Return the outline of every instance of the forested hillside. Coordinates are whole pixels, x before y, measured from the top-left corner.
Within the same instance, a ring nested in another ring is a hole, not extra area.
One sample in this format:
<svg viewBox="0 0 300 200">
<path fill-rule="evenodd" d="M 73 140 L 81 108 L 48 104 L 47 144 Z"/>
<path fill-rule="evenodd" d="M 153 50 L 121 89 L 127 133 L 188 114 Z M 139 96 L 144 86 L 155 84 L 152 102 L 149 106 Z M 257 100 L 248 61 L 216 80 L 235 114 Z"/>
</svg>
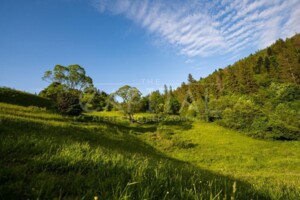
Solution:
<svg viewBox="0 0 300 200">
<path fill-rule="evenodd" d="M 281 38 L 268 48 L 264 49 L 237 62 L 231 66 L 217 70 L 207 77 L 196 81 L 190 74 L 188 78 L 188 83 L 182 83 L 181 87 L 177 88 L 173 93 L 179 102 L 185 102 L 182 106 L 180 112 L 181 114 L 195 117 L 199 117 L 209 121 L 216 121 L 224 126 L 244 131 L 250 135 L 255 137 L 279 139 L 284 140 L 299 139 L 300 135 L 300 38 L 300 34 L 298 34 L 284 42 Z"/>
</svg>

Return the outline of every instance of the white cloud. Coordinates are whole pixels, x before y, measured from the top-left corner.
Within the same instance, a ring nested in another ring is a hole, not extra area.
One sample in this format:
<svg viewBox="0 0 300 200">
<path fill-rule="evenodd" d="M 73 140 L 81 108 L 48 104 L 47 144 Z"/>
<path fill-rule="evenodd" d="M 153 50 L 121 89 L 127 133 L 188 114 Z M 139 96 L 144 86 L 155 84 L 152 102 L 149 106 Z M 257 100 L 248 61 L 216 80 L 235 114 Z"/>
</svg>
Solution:
<svg viewBox="0 0 300 200">
<path fill-rule="evenodd" d="M 195 63 L 194 62 L 194 60 L 192 59 L 188 59 L 184 62 L 187 64 Z"/>
<path fill-rule="evenodd" d="M 179 53 L 191 57 L 199 56 L 203 57 L 208 56 L 227 53 L 235 53 L 249 47 L 256 48 L 263 48 L 270 44 L 280 37 L 290 37 L 296 32 L 300 32 L 300 0 L 216 0 L 203 2 L 195 0 L 188 0 L 184 1 L 174 0 L 105 0 L 93 0 L 93 5 L 101 12 L 108 12 L 114 15 L 122 15 L 131 20 L 151 34 L 177 49 Z"/>
<path fill-rule="evenodd" d="M 299 3 L 292 9 L 291 14 L 288 20 L 283 27 L 282 31 L 282 35 L 286 37 L 288 37 L 296 33 L 299 33 L 300 31 L 300 21 L 299 23 L 300 15 L 300 3 Z"/>
</svg>

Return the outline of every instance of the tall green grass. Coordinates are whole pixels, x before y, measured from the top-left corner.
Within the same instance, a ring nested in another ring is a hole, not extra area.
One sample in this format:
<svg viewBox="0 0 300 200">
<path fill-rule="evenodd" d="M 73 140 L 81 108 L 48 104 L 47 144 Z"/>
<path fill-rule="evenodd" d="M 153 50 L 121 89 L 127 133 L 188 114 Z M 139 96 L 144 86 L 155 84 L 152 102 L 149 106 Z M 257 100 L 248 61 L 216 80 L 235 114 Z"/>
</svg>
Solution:
<svg viewBox="0 0 300 200">
<path fill-rule="evenodd" d="M 100 199 L 203 199 L 270 199 L 269 197 L 255 190 L 252 185 L 229 176 L 225 176 L 202 169 L 191 164 L 169 157 L 148 144 L 131 130 L 138 130 L 142 133 L 151 130 L 147 128 L 121 124 L 117 122 L 79 122 L 72 118 L 62 117 L 40 109 L 0 104 L 0 139 L 0 199 L 92 199 L 96 197 Z"/>
<path fill-rule="evenodd" d="M 192 128 L 184 130 L 175 129 L 170 126 L 161 126 L 156 133 L 147 133 L 140 136 L 150 144 L 162 151 L 170 157 L 191 163 L 200 168 L 210 170 L 217 173 L 233 177 L 251 184 L 258 191 L 273 199 L 300 199 L 300 141 L 277 141 L 259 140 L 248 137 L 238 132 L 224 128 L 215 124 L 196 121 L 192 123 Z"/>
<path fill-rule="evenodd" d="M 18 105 L 23 106 L 33 106 L 45 108 L 50 109 L 52 108 L 52 102 L 48 99 L 32 94 L 5 87 L 0 87 L 0 102 L 1 102 Z"/>
</svg>

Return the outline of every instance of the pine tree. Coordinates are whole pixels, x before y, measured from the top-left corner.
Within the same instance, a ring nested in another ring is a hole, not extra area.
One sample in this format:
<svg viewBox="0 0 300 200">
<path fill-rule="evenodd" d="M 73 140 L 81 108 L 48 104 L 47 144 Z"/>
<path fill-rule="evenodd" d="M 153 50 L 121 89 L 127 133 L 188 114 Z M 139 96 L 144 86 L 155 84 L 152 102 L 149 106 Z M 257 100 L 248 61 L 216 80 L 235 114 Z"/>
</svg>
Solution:
<svg viewBox="0 0 300 200">
<path fill-rule="evenodd" d="M 268 74 L 270 71 L 270 61 L 269 57 L 265 57 L 264 64 L 264 66 Z"/>
<path fill-rule="evenodd" d="M 258 59 L 256 64 L 254 68 L 254 72 L 257 74 L 260 74 L 261 72 L 261 68 L 263 64 L 263 58 L 260 56 Z"/>
<path fill-rule="evenodd" d="M 253 71 L 246 65 L 242 66 L 240 66 L 240 72 L 239 76 L 240 90 L 241 93 L 248 93 L 255 92 L 257 89 L 255 81 L 253 75 Z"/>
<path fill-rule="evenodd" d="M 167 85 L 164 85 L 164 95 L 167 96 L 168 94 L 168 89 Z"/>
<path fill-rule="evenodd" d="M 271 56 L 273 53 L 272 49 L 269 47 L 268 49 L 267 47 L 267 52 L 268 56 Z"/>
<path fill-rule="evenodd" d="M 197 81 L 193 78 L 192 74 L 189 74 L 188 77 L 188 83 L 191 84 L 196 82 Z"/>
<path fill-rule="evenodd" d="M 238 91 L 239 85 L 238 79 L 235 71 L 232 67 L 229 67 L 228 69 L 228 73 L 225 79 L 224 86 L 226 87 L 224 88 L 227 92 L 228 93 L 234 93 Z"/>
</svg>

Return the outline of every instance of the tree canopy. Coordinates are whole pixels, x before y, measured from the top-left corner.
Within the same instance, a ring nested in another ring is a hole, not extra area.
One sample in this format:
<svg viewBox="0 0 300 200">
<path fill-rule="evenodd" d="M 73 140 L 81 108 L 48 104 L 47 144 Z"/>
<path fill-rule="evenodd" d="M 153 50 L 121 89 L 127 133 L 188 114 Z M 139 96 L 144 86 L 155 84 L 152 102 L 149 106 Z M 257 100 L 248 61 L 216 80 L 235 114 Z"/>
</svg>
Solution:
<svg viewBox="0 0 300 200">
<path fill-rule="evenodd" d="M 75 64 L 74 65 L 64 66 L 60 65 L 56 65 L 52 71 L 50 70 L 46 71 L 43 76 L 42 79 L 47 81 L 59 83 L 67 87 L 67 89 L 73 89 L 82 90 L 88 87 L 93 87 L 93 82 L 91 77 L 87 76 L 84 68 L 79 65 Z"/>
<path fill-rule="evenodd" d="M 133 117 L 134 115 L 134 113 L 138 112 L 138 111 L 140 107 L 141 93 L 136 87 L 133 87 L 126 85 L 117 90 L 114 94 L 115 98 L 120 98 L 121 100 L 122 101 L 118 103 L 119 107 L 120 110 L 124 112 L 124 114 L 128 116 L 130 121 L 134 121 Z"/>
<path fill-rule="evenodd" d="M 40 92 L 40 96 L 46 97 L 50 99 L 54 102 L 56 108 L 60 113 L 70 115 L 78 115 L 81 113 L 83 108 L 88 108 L 85 106 L 81 106 L 82 104 L 80 97 L 89 89 L 93 89 L 93 82 L 91 78 L 87 76 L 84 68 L 80 66 L 75 64 L 75 65 L 64 66 L 60 65 L 56 65 L 53 70 L 49 70 L 44 73 L 43 80 L 50 82 L 49 86 Z M 84 100 L 87 102 L 96 102 L 93 100 L 91 101 L 87 100 L 87 95 Z M 92 95 L 91 98 L 95 98 Z"/>
</svg>

